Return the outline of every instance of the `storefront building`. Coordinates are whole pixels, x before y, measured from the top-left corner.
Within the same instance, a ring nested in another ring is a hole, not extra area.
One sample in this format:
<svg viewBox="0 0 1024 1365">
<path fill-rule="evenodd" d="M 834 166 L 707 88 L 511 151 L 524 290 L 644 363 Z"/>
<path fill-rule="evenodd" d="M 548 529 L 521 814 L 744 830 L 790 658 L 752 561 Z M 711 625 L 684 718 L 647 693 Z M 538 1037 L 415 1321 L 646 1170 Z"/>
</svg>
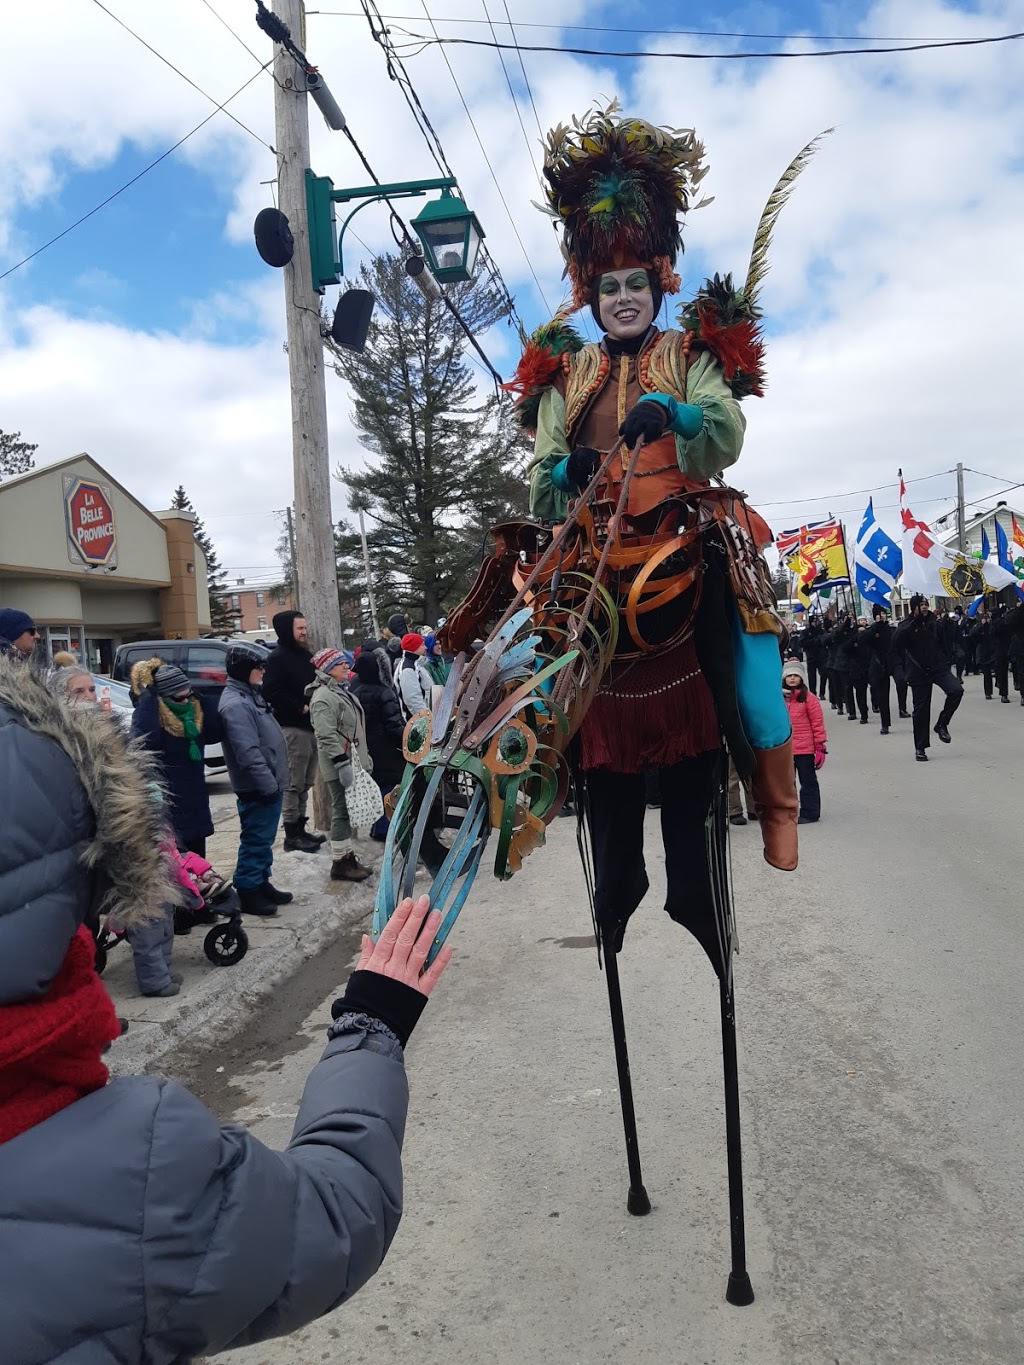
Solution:
<svg viewBox="0 0 1024 1365">
<path fill-rule="evenodd" d="M 48 654 L 69 649 L 97 673 L 108 673 L 117 645 L 145 638 L 191 638 L 210 632 L 210 613 L 205 556 L 195 540 L 193 513 L 175 510 L 151 512 L 85 453 L 0 483 L 0 606 L 22 609 L 34 619 Z"/>
</svg>

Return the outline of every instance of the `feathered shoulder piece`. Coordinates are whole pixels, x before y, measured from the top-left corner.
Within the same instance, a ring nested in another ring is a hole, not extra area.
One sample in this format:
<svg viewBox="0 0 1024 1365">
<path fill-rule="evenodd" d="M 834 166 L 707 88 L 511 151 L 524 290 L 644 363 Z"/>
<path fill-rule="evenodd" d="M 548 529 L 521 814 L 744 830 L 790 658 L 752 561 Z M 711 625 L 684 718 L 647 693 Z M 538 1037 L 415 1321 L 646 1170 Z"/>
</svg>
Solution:
<svg viewBox="0 0 1024 1365">
<path fill-rule="evenodd" d="M 620 107 L 615 100 L 606 109 L 594 108 L 568 126 L 560 124 L 547 135 L 543 170 L 547 205 L 539 205 L 562 227 L 568 275 L 572 281 L 576 308 L 586 304 L 594 278 L 608 270 L 642 264 L 658 273 L 664 293 L 677 293 L 680 285 L 673 266 L 682 246 L 679 217 L 690 208 L 690 199 L 706 172 L 704 149 L 693 131 L 657 127 L 638 118 L 620 118 Z"/>
<path fill-rule="evenodd" d="M 811 140 L 794 158 L 775 185 L 759 220 L 745 281 L 741 289 L 734 287 L 731 274 L 707 280 L 692 300 L 681 305 L 678 313 L 680 325 L 693 336 L 694 347 L 711 351 L 722 367 L 723 374 L 735 397 L 762 396 L 765 384 L 764 361 L 764 343 L 761 331 L 760 289 L 770 267 L 768 253 L 775 226 L 799 176 L 814 154 L 820 141 L 834 130 L 828 129 Z"/>
<path fill-rule="evenodd" d="M 544 391 L 550 386 L 561 367 L 563 356 L 574 354 L 582 349 L 584 342 L 579 331 L 567 320 L 573 308 L 569 305 L 561 310 L 550 322 L 537 329 L 532 335 L 524 339 L 524 349 L 513 378 L 501 387 L 516 395 L 515 407 L 519 424 L 528 435 L 536 431 L 540 401 Z"/>
</svg>

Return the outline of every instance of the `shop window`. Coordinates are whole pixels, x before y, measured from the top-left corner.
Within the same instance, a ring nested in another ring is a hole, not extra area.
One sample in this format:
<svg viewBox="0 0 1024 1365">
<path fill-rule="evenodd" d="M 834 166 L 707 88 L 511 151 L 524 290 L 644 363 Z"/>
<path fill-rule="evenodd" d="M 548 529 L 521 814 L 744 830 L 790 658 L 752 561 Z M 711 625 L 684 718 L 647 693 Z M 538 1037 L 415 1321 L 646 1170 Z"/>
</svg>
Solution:
<svg viewBox="0 0 1024 1365">
<path fill-rule="evenodd" d="M 227 681 L 225 666 L 226 653 L 224 649 L 209 645 L 188 646 L 186 652 L 185 671 L 190 678 L 199 681 L 223 683 Z"/>
</svg>

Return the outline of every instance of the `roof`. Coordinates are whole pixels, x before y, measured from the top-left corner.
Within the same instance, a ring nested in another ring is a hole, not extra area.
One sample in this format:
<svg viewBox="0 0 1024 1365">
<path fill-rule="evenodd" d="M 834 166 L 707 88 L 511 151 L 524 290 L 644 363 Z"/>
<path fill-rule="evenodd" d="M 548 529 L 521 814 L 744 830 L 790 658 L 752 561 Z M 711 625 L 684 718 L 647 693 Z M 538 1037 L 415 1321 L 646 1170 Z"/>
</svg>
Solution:
<svg viewBox="0 0 1024 1365">
<path fill-rule="evenodd" d="M 131 502 L 163 529 L 163 524 L 159 518 L 113 476 L 106 471 L 88 452 L 79 452 L 62 459 L 41 465 L 23 474 L 0 481 L 0 496 L 10 488 L 49 475 L 65 466 L 84 460 L 90 464 L 98 476 L 114 486 Z"/>
<path fill-rule="evenodd" d="M 965 524 L 965 536 L 969 538 L 972 532 L 979 532 L 983 525 L 990 528 L 997 514 L 1001 514 L 1003 521 L 1009 524 L 1011 515 L 1015 517 L 1019 526 L 1024 527 L 1024 508 L 1002 501 L 999 505 L 968 515 Z M 955 510 L 933 523 L 933 529 L 939 542 L 944 545 L 950 545 L 958 539 L 958 533 Z"/>
</svg>

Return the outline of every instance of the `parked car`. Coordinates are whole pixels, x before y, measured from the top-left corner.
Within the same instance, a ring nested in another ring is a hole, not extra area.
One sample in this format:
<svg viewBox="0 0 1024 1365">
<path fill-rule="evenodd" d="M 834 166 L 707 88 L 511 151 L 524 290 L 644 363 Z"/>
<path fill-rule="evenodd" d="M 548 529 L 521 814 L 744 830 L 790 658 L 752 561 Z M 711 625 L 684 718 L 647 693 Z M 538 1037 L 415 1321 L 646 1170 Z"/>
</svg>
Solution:
<svg viewBox="0 0 1024 1365">
<path fill-rule="evenodd" d="M 136 663 L 155 657 L 181 668 L 189 678 L 204 708 L 217 708 L 221 692 L 227 680 L 225 662 L 227 651 L 237 642 L 230 639 L 214 638 L 208 639 L 142 641 L 121 645 L 115 654 L 111 676 L 113 683 L 130 684 L 131 670 Z M 220 744 L 211 744 L 205 748 L 205 763 L 208 768 L 221 769 L 225 762 Z M 259 652 L 270 653 L 261 646 L 251 645 Z"/>
</svg>

